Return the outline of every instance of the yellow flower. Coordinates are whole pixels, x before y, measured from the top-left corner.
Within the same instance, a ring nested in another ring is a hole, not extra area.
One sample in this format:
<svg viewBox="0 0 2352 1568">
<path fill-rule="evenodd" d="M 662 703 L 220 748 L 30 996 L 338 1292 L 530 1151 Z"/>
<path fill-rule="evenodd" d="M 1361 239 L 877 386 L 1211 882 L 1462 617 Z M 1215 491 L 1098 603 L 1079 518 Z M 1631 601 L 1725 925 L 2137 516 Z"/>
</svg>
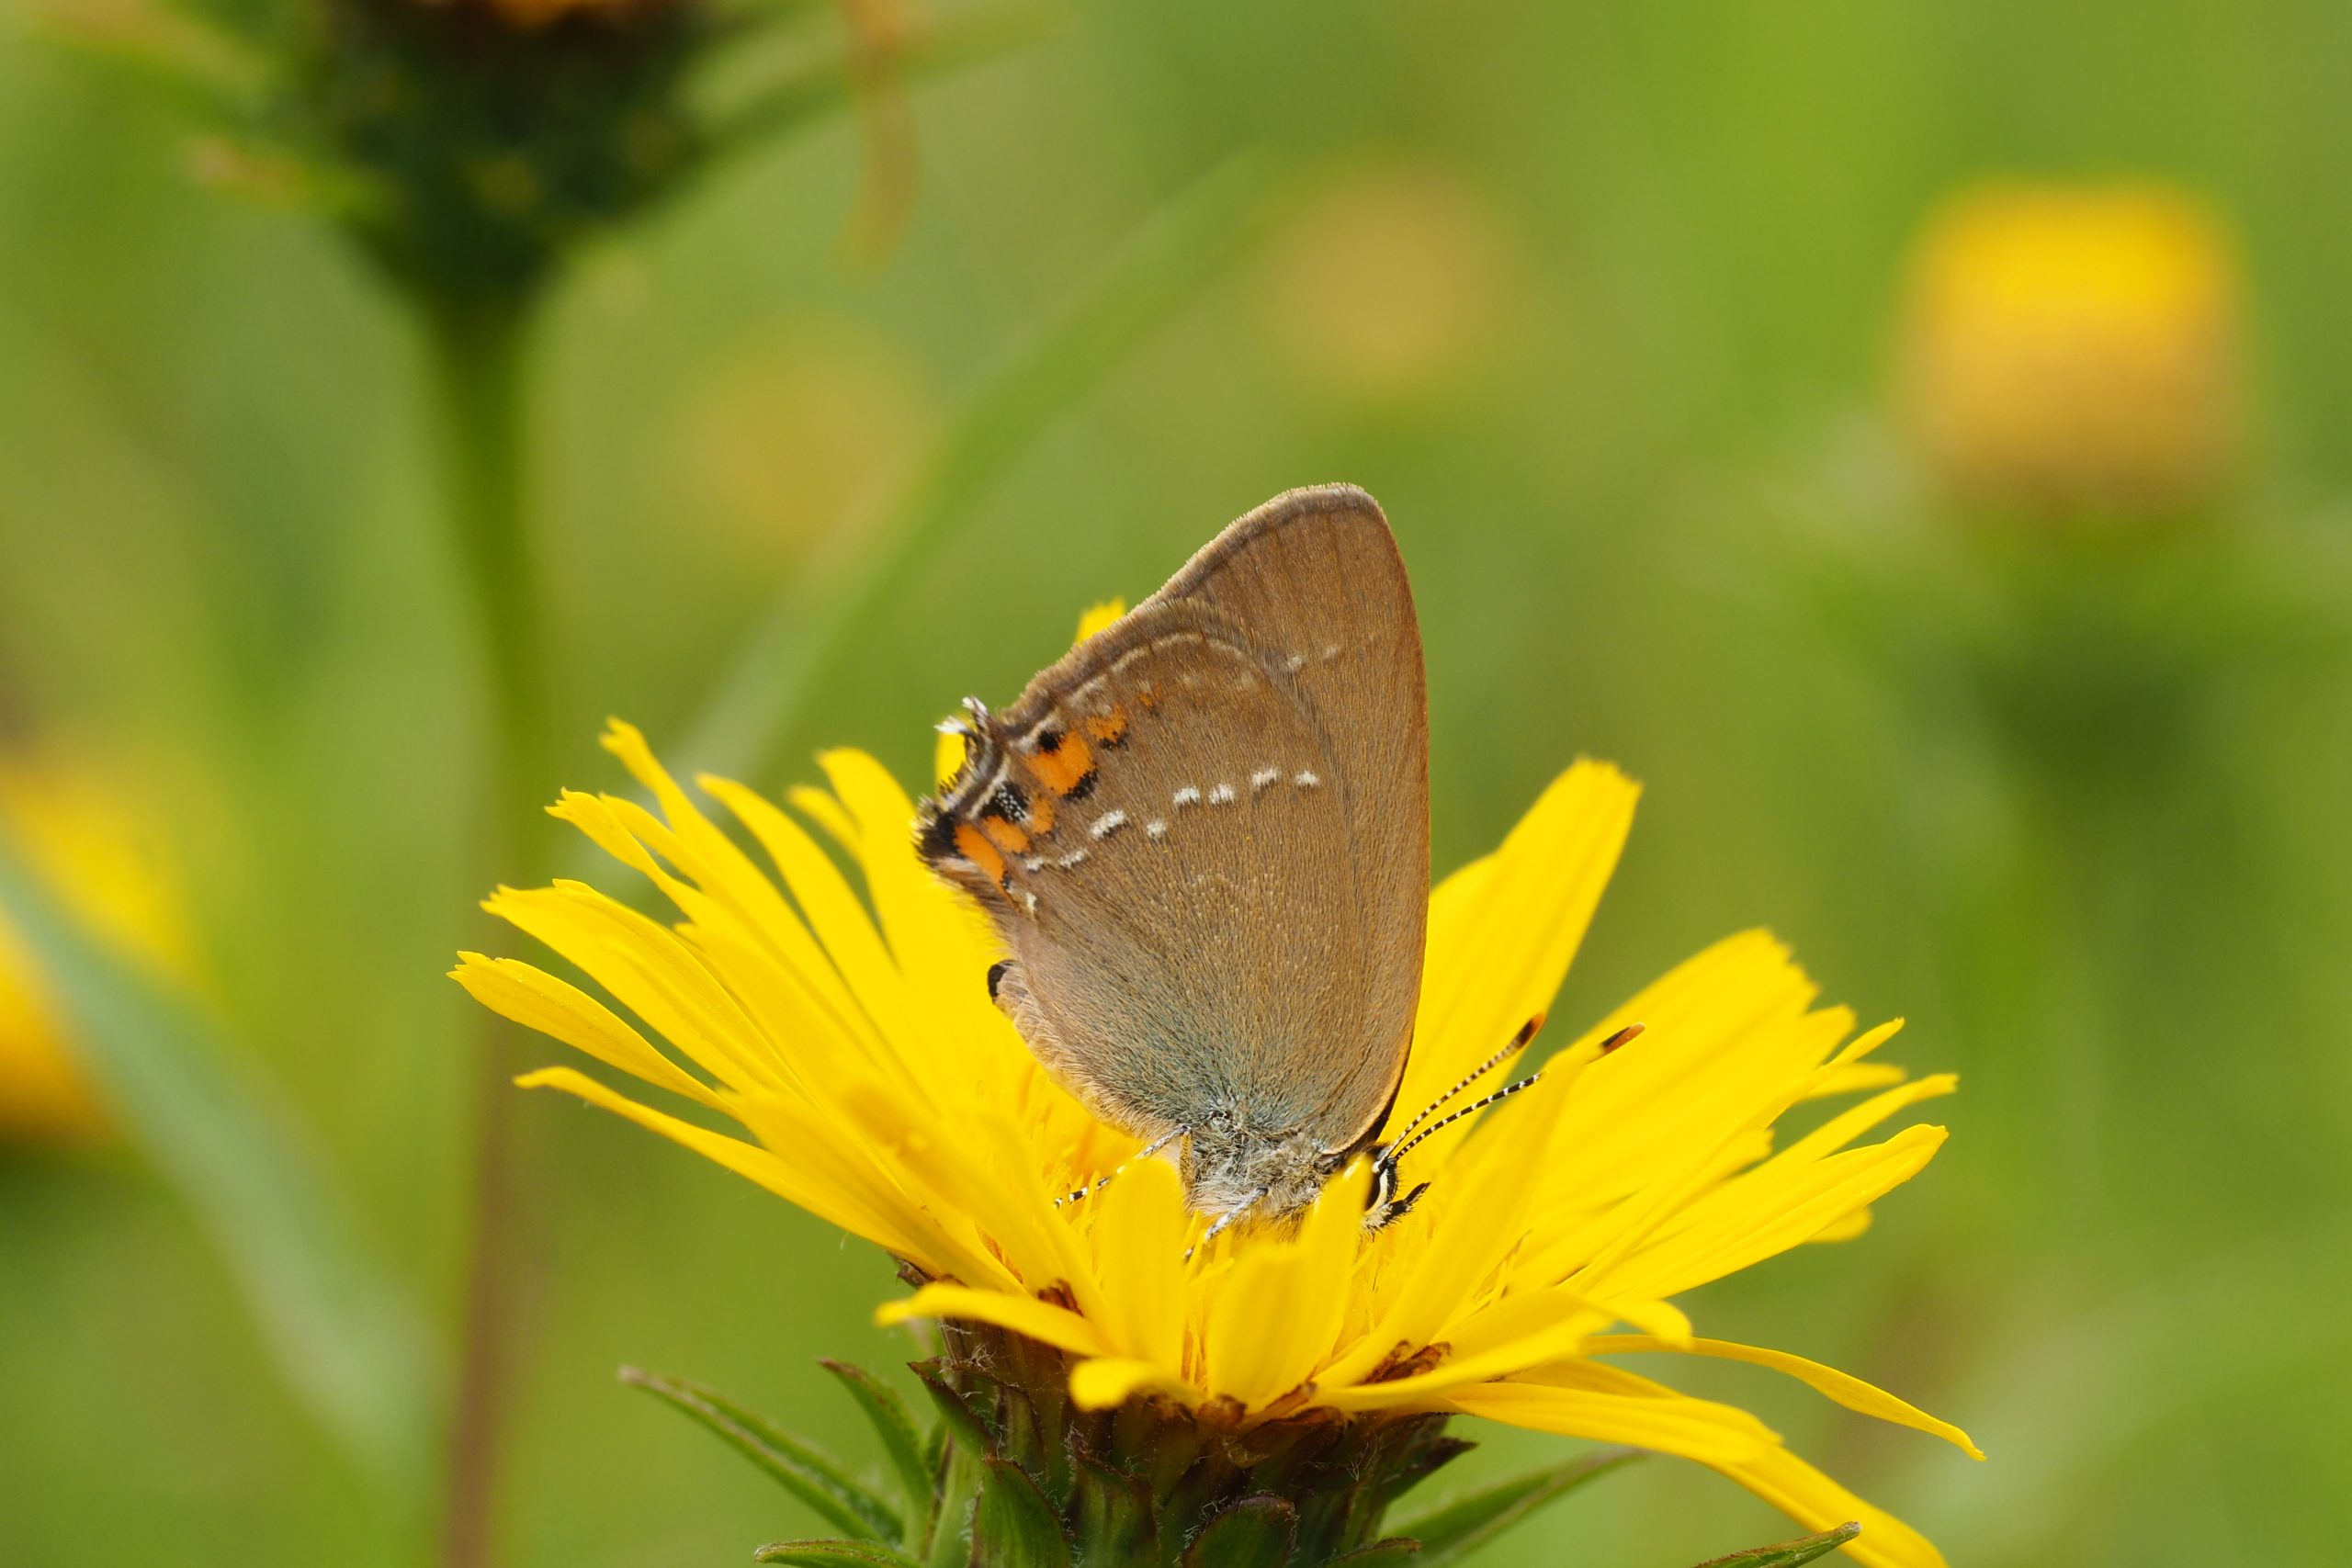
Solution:
<svg viewBox="0 0 2352 1568">
<path fill-rule="evenodd" d="M 796 789 L 789 802 L 862 873 L 863 892 L 798 819 L 740 784 L 700 780 L 773 863 L 764 870 L 664 772 L 637 730 L 616 722 L 605 741 L 659 806 L 571 792 L 551 810 L 657 885 L 684 918 L 667 926 L 582 883 L 497 891 L 486 906 L 588 974 L 694 1070 L 590 994 L 526 963 L 467 953 L 454 976 L 488 1007 L 748 1131 L 748 1140 L 653 1109 L 567 1066 L 528 1075 L 663 1134 L 910 1263 L 932 1281 L 881 1314 L 993 1324 L 1071 1354 L 1073 1401 L 1098 1409 L 1146 1393 L 1257 1420 L 1322 1406 L 1351 1415 L 1448 1411 L 1684 1456 L 1721 1471 L 1814 1529 L 1864 1520 L 1854 1555 L 1881 1565 L 1939 1563 L 1932 1545 L 1797 1458 L 1752 1414 L 1679 1393 L 1618 1363 L 1662 1351 L 1747 1361 L 1793 1375 L 1843 1405 L 1971 1447 L 1962 1432 L 1856 1379 L 1790 1354 L 1699 1337 L 1670 1298 L 1804 1243 L 1857 1235 L 1873 1201 L 1920 1169 L 1945 1137 L 1920 1124 L 1858 1147 L 1860 1135 L 1954 1086 L 1865 1059 L 1897 1026 L 1860 1033 L 1847 1010 L 1815 1007 L 1816 988 L 1769 935 L 1737 935 L 1690 960 L 1554 1055 L 1538 1087 L 1434 1135 L 1409 1156 L 1404 1181 L 1430 1187 L 1408 1216 L 1366 1238 L 1363 1166 L 1340 1178 L 1290 1234 L 1242 1230 L 1187 1257 L 1202 1228 L 1169 1164 L 1144 1159 L 1082 1202 L 1055 1203 L 1134 1155 L 1136 1140 L 1098 1122 L 1046 1074 L 986 992 L 995 950 L 983 915 L 927 874 L 909 846 L 913 803 L 876 760 L 851 750 L 820 758 L 831 790 Z M 1636 788 L 1611 766 L 1581 761 L 1558 778 L 1496 852 L 1453 874 L 1434 891 L 1416 1043 L 1392 1131 L 1550 1005 L 1629 831 Z M 1774 1122 L 1802 1102 L 1862 1090 L 1870 1096 L 1775 1149 Z M 1647 1032 L 1611 1054 L 1602 1041 L 1634 1020 Z"/>
<path fill-rule="evenodd" d="M 8 832 L 29 863 L 91 932 L 134 957 L 168 973 L 189 967 L 185 919 L 130 810 L 99 774 L 57 762 L 17 759 L 0 762 L 0 830 Z M 69 1032 L 21 935 L 0 915 L 0 1141 L 79 1142 L 104 1134 L 108 1121 L 74 1056 Z"/>
<path fill-rule="evenodd" d="M 2087 186 L 2003 185 L 1966 191 L 1950 201 L 1927 225 L 1911 264 L 1901 349 L 1901 389 L 1905 419 L 1923 455 L 1952 489 L 1969 500 L 2045 512 L 2079 509 L 2146 513 L 2209 502 L 2234 462 L 2240 432 L 2238 274 L 2228 238 L 2214 216 L 2187 194 L 2158 186 Z"/>
<path fill-rule="evenodd" d="M 1521 243 L 1492 201 L 1455 172 L 1439 164 L 1389 162 L 1344 172 L 1311 197 L 1268 244 L 1256 288 L 1263 337 L 1282 369 L 1308 389 L 1342 402 L 1375 409 L 1421 404 L 1460 389 L 1503 353 L 1531 314 L 1524 299 L 1527 265 Z"/>
</svg>

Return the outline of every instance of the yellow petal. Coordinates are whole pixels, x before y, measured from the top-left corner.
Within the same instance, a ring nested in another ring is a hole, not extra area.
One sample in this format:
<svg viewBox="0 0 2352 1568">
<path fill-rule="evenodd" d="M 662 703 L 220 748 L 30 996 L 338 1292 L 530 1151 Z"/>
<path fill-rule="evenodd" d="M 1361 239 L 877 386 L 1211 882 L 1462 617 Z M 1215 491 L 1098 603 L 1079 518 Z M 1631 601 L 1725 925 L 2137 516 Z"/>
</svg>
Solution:
<svg viewBox="0 0 2352 1568">
<path fill-rule="evenodd" d="M 1188 1224 L 1182 1179 L 1172 1164 L 1155 1157 L 1137 1161 L 1114 1177 L 1101 1193 L 1081 1201 L 1097 1205 L 1091 1234 L 1107 1309 L 1104 1328 L 1106 1337 L 1136 1357 L 1170 1371 L 1181 1368 L 1183 1348 L 1185 1293 L 1182 1273 L 1184 1237 Z"/>
<path fill-rule="evenodd" d="M 1480 1062 L 1506 1045 L 1523 1022 L 1549 1009 L 1613 870 L 1630 827 L 1639 788 L 1611 765 L 1581 761 L 1558 777 L 1475 875 L 1475 897 L 1434 900 L 1413 1052 L 1391 1122 L 1400 1125 Z M 1432 1160 L 1471 1129 L 1473 1117 L 1430 1139 Z"/>
<path fill-rule="evenodd" d="M 1082 614 L 1077 626 L 1075 641 L 1081 642 L 1105 629 L 1125 615 L 1126 607 L 1124 599 L 1113 598 L 1089 606 Z"/>
<path fill-rule="evenodd" d="M 1431 1342 L 1444 1325 L 1462 1314 L 1473 1296 L 1522 1235 L 1529 1184 L 1510 1161 L 1487 1157 L 1435 1186 L 1408 1220 L 1426 1240 L 1408 1268 L 1390 1270 L 1403 1280 L 1395 1296 L 1373 1320 L 1373 1326 L 1323 1373 L 1326 1386 L 1350 1384 L 1369 1374 L 1400 1346 L 1414 1350 Z"/>
<path fill-rule="evenodd" d="M 1594 1039 L 1636 1021 L 1645 1024 L 1644 1034 L 1588 1069 L 1531 1172 L 1541 1191 L 1537 1208 L 1590 1213 L 1653 1182 L 1700 1137 L 1718 1145 L 1763 1088 L 1787 1085 L 1790 1076 L 1814 1065 L 1796 1055 L 1815 1038 L 1800 1028 L 1816 989 L 1770 933 L 1751 931 L 1724 940 L 1687 960 L 1602 1020 L 1586 1038 Z"/>
<path fill-rule="evenodd" d="M 1787 1450 L 1775 1447 L 1747 1460 L 1726 1461 L 1701 1457 L 1700 1461 L 1736 1482 L 1810 1530 L 1824 1530 L 1849 1521 L 1860 1521 L 1862 1533 L 1841 1551 L 1872 1568 L 1946 1568 L 1945 1559 L 1928 1540 L 1896 1518 L 1865 1502 Z"/>
<path fill-rule="evenodd" d="M 1084 1357 L 1102 1357 L 1110 1352 L 1093 1325 L 1075 1312 L 1035 1298 L 946 1283 L 924 1285 L 914 1296 L 883 1304 L 876 1313 L 875 1321 L 885 1327 L 924 1317 L 986 1322 Z"/>
<path fill-rule="evenodd" d="M 1329 1354 L 1344 1316 L 1347 1299 L 1337 1282 L 1345 1280 L 1360 1239 L 1369 1177 L 1368 1164 L 1358 1160 L 1349 1172 L 1331 1181 L 1302 1219 L 1295 1241 L 1262 1241 L 1242 1252 L 1213 1307 L 1204 1334 L 1207 1387 L 1252 1409 L 1296 1388 Z"/>
<path fill-rule="evenodd" d="M 556 1039 L 625 1072 L 707 1105 L 716 1106 L 718 1100 L 708 1089 L 662 1055 L 633 1028 L 580 989 L 518 961 L 465 953 L 451 976 L 477 1000 L 503 1017 Z"/>
<path fill-rule="evenodd" d="M 1880 1145 L 1843 1152 L 1791 1170 L 1758 1170 L 1724 1186 L 1691 1209 L 1692 1222 L 1629 1257 L 1598 1280 L 1577 1279 L 1579 1287 L 1599 1294 L 1667 1298 L 1749 1266 L 1800 1244 L 1908 1179 L 1928 1163 L 1947 1135 L 1944 1128 L 1922 1125 L 1905 1129 Z"/>
<path fill-rule="evenodd" d="M 1803 1381 L 1830 1399 L 1850 1410 L 1939 1437 L 1981 1461 L 1984 1457 L 1963 1431 L 1850 1374 L 1785 1352 L 1709 1338 L 1696 1338 L 1676 1345 L 1652 1336 L 1600 1336 L 1585 1341 L 1585 1353 L 1598 1355 L 1656 1351 L 1670 1351 L 1741 1361 L 1775 1370 Z"/>
<path fill-rule="evenodd" d="M 943 729 L 936 732 L 933 760 L 933 777 L 936 786 L 945 786 L 962 771 L 967 750 L 967 740 L 960 732 Z"/>
<path fill-rule="evenodd" d="M 907 989 L 866 909 L 837 866 L 797 823 L 765 799 L 728 781 L 711 779 L 707 787 L 732 811 L 767 852 L 828 959 L 857 1006 L 887 1039 L 904 1040 L 913 1036 Z"/>
<path fill-rule="evenodd" d="M 1199 1392 L 1169 1374 L 1163 1366 L 1149 1360 L 1098 1358 L 1080 1361 L 1072 1371 L 1069 1388 L 1073 1401 L 1080 1409 L 1096 1410 L 1116 1407 L 1136 1393 L 1147 1392 L 1164 1393 L 1188 1404 L 1197 1400 Z"/>
<path fill-rule="evenodd" d="M 594 890 L 577 884 L 560 883 L 546 889 L 499 889 L 483 906 L 577 965 L 684 1055 L 725 1085 L 785 1089 L 790 1081 L 772 1043 L 678 934 Z"/>
<path fill-rule="evenodd" d="M 1807 1244 L 1837 1244 L 1857 1239 L 1870 1230 L 1875 1211 L 1866 1206 L 1855 1210 L 1842 1219 L 1834 1221 L 1807 1239 Z"/>
<path fill-rule="evenodd" d="M 1521 1382 L 1499 1382 L 1456 1390 L 1442 1401 L 1454 1409 L 1529 1428 L 1609 1443 L 1623 1443 L 1693 1459 L 1719 1467 L 1756 1462 L 1775 1450 L 1776 1437 L 1750 1414 L 1734 1407 L 1681 1396 L 1634 1395 Z"/>
</svg>

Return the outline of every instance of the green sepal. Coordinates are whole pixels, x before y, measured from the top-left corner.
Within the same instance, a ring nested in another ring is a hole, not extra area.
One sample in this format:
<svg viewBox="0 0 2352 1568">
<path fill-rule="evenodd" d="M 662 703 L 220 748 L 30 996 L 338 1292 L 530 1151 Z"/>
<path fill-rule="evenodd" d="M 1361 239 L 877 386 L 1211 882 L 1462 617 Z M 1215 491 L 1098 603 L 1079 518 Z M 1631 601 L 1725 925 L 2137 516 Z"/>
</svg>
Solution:
<svg viewBox="0 0 2352 1568">
<path fill-rule="evenodd" d="M 943 1441 L 937 1495 L 926 1524 L 922 1548 L 925 1568 L 965 1568 L 976 1539 L 971 1530 L 980 1486 L 981 1466 L 974 1450 L 966 1443 Z"/>
<path fill-rule="evenodd" d="M 1860 1523 L 1850 1521 L 1830 1530 L 1813 1535 L 1737 1551 L 1699 1564 L 1696 1568 L 1794 1568 L 1820 1558 L 1862 1534 Z"/>
<path fill-rule="evenodd" d="M 1329 1568 L 1387 1568 L 1411 1561 L 1418 1562 L 1422 1549 L 1419 1540 L 1409 1537 L 1391 1537 L 1330 1560 Z"/>
<path fill-rule="evenodd" d="M 786 1488 L 837 1527 L 864 1541 L 894 1544 L 906 1540 L 904 1522 L 888 1502 L 852 1476 L 837 1462 L 808 1443 L 784 1432 L 704 1385 L 626 1366 L 618 1374 L 622 1382 L 650 1392 L 688 1415 L 738 1450 Z"/>
<path fill-rule="evenodd" d="M 1415 1560 L 1423 1568 L 1459 1562 L 1540 1508 L 1598 1476 L 1640 1458 L 1639 1450 L 1611 1449 L 1583 1456 L 1568 1463 L 1504 1481 L 1407 1518 L 1388 1520 L 1387 1527 L 1398 1536 L 1419 1540 L 1422 1549 Z"/>
<path fill-rule="evenodd" d="M 920 1518 L 932 1506 L 933 1469 L 925 1458 L 923 1438 L 903 1400 L 872 1373 L 853 1364 L 824 1359 L 819 1364 L 842 1382 L 874 1428 L 903 1488 L 910 1518 Z"/>
<path fill-rule="evenodd" d="M 1159 1562 L 1159 1557 L 1155 1499 L 1145 1480 L 1080 1453 L 1074 1460 L 1072 1525 L 1088 1563 Z"/>
<path fill-rule="evenodd" d="M 1287 1499 L 1265 1494 L 1241 1498 L 1215 1514 L 1193 1537 L 1181 1560 L 1182 1568 L 1284 1568 L 1297 1542 L 1298 1511 Z"/>
<path fill-rule="evenodd" d="M 1069 1543 L 1057 1513 L 1034 1480 L 1017 1464 L 990 1455 L 983 1459 L 979 1492 L 973 1520 L 971 1568 L 1071 1568 Z"/>
<path fill-rule="evenodd" d="M 752 1555 L 756 1562 L 790 1564 L 799 1568 L 921 1568 L 915 1562 L 898 1551 L 878 1542 L 825 1540 L 780 1541 L 758 1548 Z"/>
</svg>

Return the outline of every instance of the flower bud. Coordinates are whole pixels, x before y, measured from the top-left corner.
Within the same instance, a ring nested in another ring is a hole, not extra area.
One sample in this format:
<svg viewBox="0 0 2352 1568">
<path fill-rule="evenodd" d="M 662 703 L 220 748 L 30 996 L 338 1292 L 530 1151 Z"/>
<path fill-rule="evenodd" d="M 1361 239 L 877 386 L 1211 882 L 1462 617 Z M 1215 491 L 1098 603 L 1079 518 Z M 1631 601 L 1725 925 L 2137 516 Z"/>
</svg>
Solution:
<svg viewBox="0 0 2352 1568">
<path fill-rule="evenodd" d="M 2218 220 L 2187 193 L 2158 186 L 2009 185 L 1987 186 L 1955 195 L 1928 222 L 1911 259 L 1900 339 L 1899 388 L 1904 421 L 1917 453 L 1951 493 L 1973 505 L 2040 515 L 2150 518 L 2192 511 L 2213 502 L 2232 471 L 2241 442 L 2240 314 L 2236 262 Z"/>
</svg>

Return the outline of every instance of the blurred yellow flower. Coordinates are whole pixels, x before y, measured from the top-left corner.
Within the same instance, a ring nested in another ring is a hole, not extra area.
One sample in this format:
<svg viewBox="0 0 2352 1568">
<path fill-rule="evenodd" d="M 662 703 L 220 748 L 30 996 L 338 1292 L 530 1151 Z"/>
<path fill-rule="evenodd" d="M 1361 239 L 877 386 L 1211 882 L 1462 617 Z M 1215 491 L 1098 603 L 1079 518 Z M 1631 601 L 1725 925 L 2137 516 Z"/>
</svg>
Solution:
<svg viewBox="0 0 2352 1568">
<path fill-rule="evenodd" d="M 189 947 L 184 914 L 136 818 L 101 774 L 92 770 L 20 757 L 0 761 L 0 826 L 67 908 L 92 934 L 165 973 L 184 973 L 189 966 Z M 103 1135 L 108 1120 L 73 1053 L 71 1037 L 22 935 L 0 914 L 0 1140 L 74 1142 Z"/>
<path fill-rule="evenodd" d="M 1945 483 L 1966 501 L 2041 513 L 2079 511 L 2143 514 L 2180 511 L 2211 501 L 2233 466 L 2241 433 L 2239 281 L 2233 252 L 2220 221 L 2190 195 L 2161 186 L 1992 185 L 1956 195 L 1928 222 L 1911 260 L 1900 347 L 1900 400 L 1914 442 Z"/>
<path fill-rule="evenodd" d="M 1450 392 L 1493 356 L 1521 310 L 1524 267 L 1517 242 L 1488 199 L 1460 175 L 1437 164 L 1402 164 L 1361 169 L 1343 175 L 1309 198 L 1271 243 L 1258 282 L 1262 329 L 1283 369 L 1310 389 L 1339 400 L 1378 405 L 1411 402 Z"/>
<path fill-rule="evenodd" d="M 697 515 L 708 519 L 729 552 L 761 568 L 775 569 L 798 560 L 820 539 L 863 524 L 873 494 L 922 449 L 938 420 L 936 407 L 918 371 L 885 341 L 838 324 L 800 322 L 757 333 L 729 348 L 689 395 L 675 443 L 678 468 Z"/>
<path fill-rule="evenodd" d="M 567 1066 L 527 1076 L 658 1131 L 910 1263 L 928 1282 L 881 1314 L 990 1324 L 1067 1353 L 1074 1402 L 1100 1409 L 1144 1393 L 1256 1422 L 1322 1408 L 1358 1421 L 1445 1411 L 1684 1456 L 1720 1471 L 1814 1529 L 1862 1519 L 1861 1561 L 1911 1568 L 1942 1562 L 1928 1541 L 1808 1465 L 1747 1411 L 1685 1395 L 1621 1367 L 1617 1358 L 1663 1351 L 1745 1361 L 1790 1374 L 1845 1406 L 1971 1447 L 1962 1432 L 1849 1375 L 1786 1353 L 1699 1337 L 1670 1298 L 1804 1243 L 1858 1234 L 1871 1202 L 1924 1167 L 1946 1134 L 1926 1124 L 1856 1147 L 1861 1134 L 1954 1085 L 1868 1060 L 1895 1025 L 1860 1034 L 1768 935 L 1738 935 L 1692 958 L 1555 1055 L 1537 1087 L 1419 1145 L 1403 1178 L 1430 1190 L 1408 1216 L 1367 1237 L 1362 1163 L 1337 1180 L 1292 1231 L 1241 1229 L 1191 1255 L 1203 1232 L 1169 1163 L 1143 1159 L 1083 1202 L 1055 1203 L 1136 1154 L 1136 1140 L 1099 1122 L 1050 1078 L 988 996 L 983 977 L 997 953 L 982 914 L 926 873 L 910 848 L 914 804 L 876 761 L 853 750 L 821 757 L 831 790 L 796 789 L 789 801 L 862 872 L 862 893 L 801 821 L 737 783 L 699 781 L 773 863 L 765 871 L 663 771 L 637 730 L 616 722 L 605 742 L 659 805 L 568 792 L 552 811 L 656 885 L 684 918 L 672 927 L 582 883 L 497 891 L 486 907 L 577 965 L 678 1055 L 581 988 L 521 961 L 465 953 L 454 976 L 487 1007 L 750 1132 L 748 1141 L 653 1109 Z M 1631 828 L 1636 788 L 1612 767 L 1586 762 L 1563 773 L 1499 848 L 1436 888 L 1414 1050 L 1390 1134 L 1551 1003 Z M 1775 1149 L 1775 1122 L 1804 1101 L 1862 1090 L 1870 1096 Z M 1636 1019 L 1647 1032 L 1612 1054 L 1602 1042 Z"/>
</svg>

